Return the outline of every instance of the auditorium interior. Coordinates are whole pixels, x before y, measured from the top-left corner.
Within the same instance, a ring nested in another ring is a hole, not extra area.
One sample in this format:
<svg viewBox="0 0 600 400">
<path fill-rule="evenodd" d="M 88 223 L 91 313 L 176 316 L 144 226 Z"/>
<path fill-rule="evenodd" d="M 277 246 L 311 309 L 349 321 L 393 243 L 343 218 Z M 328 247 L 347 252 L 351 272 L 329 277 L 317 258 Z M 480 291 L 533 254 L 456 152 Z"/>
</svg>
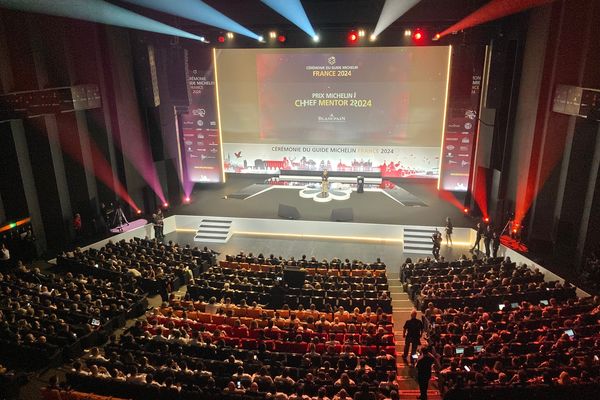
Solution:
<svg viewBox="0 0 600 400">
<path fill-rule="evenodd" d="M 0 399 L 95 400 L 123 399 L 340 400 L 598 399 L 600 383 L 600 0 L 0 0 Z"/>
</svg>

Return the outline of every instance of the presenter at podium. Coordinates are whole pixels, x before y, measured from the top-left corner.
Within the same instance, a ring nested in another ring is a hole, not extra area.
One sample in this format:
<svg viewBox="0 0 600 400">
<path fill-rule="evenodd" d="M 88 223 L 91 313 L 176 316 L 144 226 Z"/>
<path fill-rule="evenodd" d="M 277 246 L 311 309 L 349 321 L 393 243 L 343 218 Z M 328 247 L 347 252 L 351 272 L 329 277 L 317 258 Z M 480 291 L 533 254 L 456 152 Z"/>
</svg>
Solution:
<svg viewBox="0 0 600 400">
<path fill-rule="evenodd" d="M 321 188 L 322 186 L 322 193 L 324 194 L 328 193 L 329 184 L 328 181 L 328 170 L 326 169 L 324 169 L 322 173 L 322 183 Z"/>
</svg>

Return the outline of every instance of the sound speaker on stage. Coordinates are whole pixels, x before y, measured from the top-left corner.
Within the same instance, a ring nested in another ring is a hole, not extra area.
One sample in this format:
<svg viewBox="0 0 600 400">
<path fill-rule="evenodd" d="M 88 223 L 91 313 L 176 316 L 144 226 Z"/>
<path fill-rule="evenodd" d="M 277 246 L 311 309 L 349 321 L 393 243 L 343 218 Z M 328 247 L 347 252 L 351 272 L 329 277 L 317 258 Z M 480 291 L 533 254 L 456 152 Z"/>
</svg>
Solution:
<svg viewBox="0 0 600 400">
<path fill-rule="evenodd" d="M 362 176 L 357 176 L 357 193 L 364 193 L 364 177 Z"/>
</svg>

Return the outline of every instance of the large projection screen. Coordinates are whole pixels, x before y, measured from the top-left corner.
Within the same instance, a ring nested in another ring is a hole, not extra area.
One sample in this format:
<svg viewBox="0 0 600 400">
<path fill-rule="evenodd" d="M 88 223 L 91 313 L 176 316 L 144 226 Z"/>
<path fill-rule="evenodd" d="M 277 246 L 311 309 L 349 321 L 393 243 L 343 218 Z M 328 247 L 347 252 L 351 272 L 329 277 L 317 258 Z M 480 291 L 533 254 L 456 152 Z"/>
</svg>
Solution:
<svg viewBox="0 0 600 400">
<path fill-rule="evenodd" d="M 281 169 L 379 172 L 388 177 L 438 178 L 440 150 L 446 110 L 450 53 L 449 46 L 415 46 L 411 47 L 284 49 L 217 49 L 215 56 L 220 125 L 222 134 L 225 171 L 231 173 L 276 173 Z"/>
</svg>

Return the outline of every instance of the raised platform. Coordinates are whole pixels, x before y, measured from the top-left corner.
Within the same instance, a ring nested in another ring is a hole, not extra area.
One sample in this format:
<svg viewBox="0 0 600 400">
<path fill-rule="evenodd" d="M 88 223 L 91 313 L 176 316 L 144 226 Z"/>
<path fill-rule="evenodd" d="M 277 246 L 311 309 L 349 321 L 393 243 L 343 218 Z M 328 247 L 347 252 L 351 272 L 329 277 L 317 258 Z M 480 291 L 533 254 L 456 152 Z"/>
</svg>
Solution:
<svg viewBox="0 0 600 400">
<path fill-rule="evenodd" d="M 462 209 L 458 208 L 439 195 L 434 181 L 385 181 L 380 185 L 365 184 L 365 193 L 359 194 L 353 192 L 349 200 L 316 204 L 312 199 L 303 199 L 299 197 L 299 190 L 307 185 L 307 182 L 287 181 L 280 181 L 276 176 L 266 180 L 264 176 L 254 176 L 228 175 L 226 184 L 199 184 L 191 196 L 191 203 L 180 205 L 168 211 L 169 214 L 214 216 L 219 217 L 268 218 L 279 219 L 278 212 L 280 204 L 296 207 L 300 213 L 302 220 L 329 221 L 333 208 L 353 208 L 354 222 L 369 223 L 433 226 L 443 224 L 446 218 L 450 216 L 455 227 L 471 227 L 475 224 L 472 219 L 464 216 Z M 459 198 L 455 203 L 463 200 Z"/>
<path fill-rule="evenodd" d="M 364 182 L 370 184 L 381 184 L 382 180 L 381 173 L 377 172 L 337 171 L 328 171 L 328 179 L 330 182 L 349 183 L 356 183 L 358 177 L 361 176 L 364 178 Z M 301 170 L 282 170 L 279 175 L 278 179 L 282 181 L 316 182 L 321 182 L 322 171 Z"/>
</svg>

